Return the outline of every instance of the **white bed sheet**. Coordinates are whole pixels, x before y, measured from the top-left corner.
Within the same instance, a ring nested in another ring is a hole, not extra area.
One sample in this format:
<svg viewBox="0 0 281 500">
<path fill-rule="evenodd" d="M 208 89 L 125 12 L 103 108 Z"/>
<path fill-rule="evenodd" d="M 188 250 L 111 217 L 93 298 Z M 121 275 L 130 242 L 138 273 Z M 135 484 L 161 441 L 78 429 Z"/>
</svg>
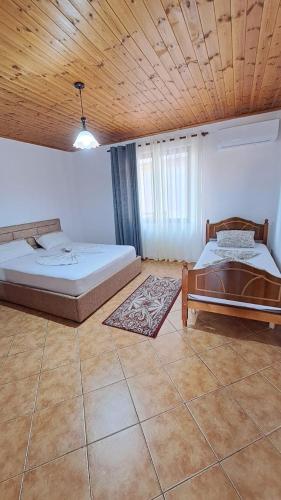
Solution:
<svg viewBox="0 0 281 500">
<path fill-rule="evenodd" d="M 257 268 L 265 270 L 274 276 L 281 277 L 281 274 L 268 249 L 267 246 L 261 243 L 255 243 L 255 247 L 251 249 L 260 254 L 252 259 L 248 259 L 247 263 Z M 257 310 L 281 312 L 281 309 L 277 308 L 235 301 L 226 300 L 203 296 L 190 294 L 189 298 L 206 302 L 210 302 L 220 304 L 251 308 Z M 209 241 L 205 247 L 199 259 L 194 267 L 196 269 L 204 268 L 213 261 L 219 259 L 217 255 L 212 250 L 219 248 L 216 241 Z"/>
<path fill-rule="evenodd" d="M 85 253 L 79 254 L 79 263 L 71 265 L 42 265 L 35 261 L 40 256 L 54 254 L 54 250 L 48 252 L 42 249 L 38 249 L 31 254 L 4 262 L 0 266 L 0 280 L 29 286 L 73 296 L 77 296 L 100 284 L 135 260 L 136 254 L 134 247 L 128 246 L 79 243 L 72 243 L 73 251 L 82 247 L 89 252 L 93 249 L 95 253 Z"/>
</svg>

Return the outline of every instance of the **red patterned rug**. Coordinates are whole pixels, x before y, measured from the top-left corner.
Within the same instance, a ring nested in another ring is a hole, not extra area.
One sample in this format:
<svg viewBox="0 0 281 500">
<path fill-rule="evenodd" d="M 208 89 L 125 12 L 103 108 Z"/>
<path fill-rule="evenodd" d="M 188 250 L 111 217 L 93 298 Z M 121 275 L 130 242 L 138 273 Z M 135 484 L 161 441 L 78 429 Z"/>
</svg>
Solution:
<svg viewBox="0 0 281 500">
<path fill-rule="evenodd" d="M 169 277 L 162 277 L 150 276 L 102 323 L 106 325 L 151 337 L 156 337 L 160 329 L 175 301 L 181 289 L 181 280 Z"/>
</svg>

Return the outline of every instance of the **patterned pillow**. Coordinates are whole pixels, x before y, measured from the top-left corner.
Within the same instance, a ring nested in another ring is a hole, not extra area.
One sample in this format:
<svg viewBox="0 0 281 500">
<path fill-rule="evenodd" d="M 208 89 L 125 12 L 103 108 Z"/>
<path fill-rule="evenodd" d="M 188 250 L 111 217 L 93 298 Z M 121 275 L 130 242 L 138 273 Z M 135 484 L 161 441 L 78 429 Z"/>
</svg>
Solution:
<svg viewBox="0 0 281 500">
<path fill-rule="evenodd" d="M 217 232 L 217 241 L 218 247 L 246 248 L 251 248 L 255 246 L 254 236 L 255 232 L 254 231 L 240 230 L 226 230 Z"/>
</svg>

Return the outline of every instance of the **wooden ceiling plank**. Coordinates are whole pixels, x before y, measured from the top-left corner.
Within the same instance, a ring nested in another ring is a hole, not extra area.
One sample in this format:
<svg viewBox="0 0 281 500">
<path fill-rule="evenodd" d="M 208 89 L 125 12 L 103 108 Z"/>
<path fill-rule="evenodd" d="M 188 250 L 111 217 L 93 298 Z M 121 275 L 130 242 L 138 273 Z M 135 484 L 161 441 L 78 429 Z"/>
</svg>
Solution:
<svg viewBox="0 0 281 500">
<path fill-rule="evenodd" d="M 191 98 L 197 110 L 197 115 L 199 120 L 204 120 L 208 119 L 208 114 L 202 101 L 199 93 L 189 69 L 188 65 L 187 65 L 172 28 L 167 17 L 166 13 L 160 0 L 144 0 L 144 3 L 164 43 L 167 48 L 176 68 L 178 71 L 185 85 L 187 97 L 188 101 Z"/>
<path fill-rule="evenodd" d="M 204 80 L 199 63 L 196 56 L 189 34 L 181 8 L 178 0 L 170 1 L 172 0 L 161 0 L 167 17 L 183 55 L 185 63 L 188 67 L 199 93 L 206 112 L 210 119 L 217 118 L 217 110 L 210 89 Z"/>
<path fill-rule="evenodd" d="M 268 56 L 265 70 L 261 88 L 258 101 L 258 106 L 263 105 L 264 101 L 267 105 L 278 106 L 280 90 L 281 51 L 281 6 L 279 6 L 276 23 Z"/>
<path fill-rule="evenodd" d="M 155 69 L 154 68 L 148 59 L 146 54 L 142 51 L 136 43 L 133 37 L 126 28 L 107 2 L 101 2 L 98 0 L 94 0 L 91 4 L 110 28 L 116 35 L 122 43 L 132 55 L 133 57 L 137 59 L 144 69 L 155 86 L 161 93 L 164 97 L 165 100 L 161 99 L 161 103 L 164 107 L 166 102 L 170 105 L 170 110 L 169 115 L 173 114 L 173 119 L 176 119 L 180 124 L 180 120 L 177 115 L 175 117 L 174 109 L 176 102 L 170 91 L 162 79 L 163 75 L 159 71 L 155 73 Z M 133 32 L 135 36 L 137 34 Z"/>
<path fill-rule="evenodd" d="M 150 60 L 154 71 L 150 78 L 158 85 L 161 85 L 161 90 L 165 95 L 166 100 L 171 104 L 171 111 L 180 106 L 177 100 L 179 93 L 174 83 L 171 79 L 169 74 L 165 68 L 142 31 L 131 11 L 127 7 L 124 0 L 111 0 L 110 3 L 106 2 L 105 3 L 114 13 L 114 14 L 120 21 L 122 18 L 122 22 L 130 37 L 130 38 L 127 37 L 124 42 L 125 44 L 132 38 L 146 58 Z M 179 119 L 187 121 L 187 123 L 191 122 L 191 113 L 183 113 L 177 112 Z"/>
<path fill-rule="evenodd" d="M 180 4 L 183 14 L 185 20 L 198 62 L 199 62 L 204 79 L 208 88 L 213 94 L 213 98 L 217 106 L 219 116 L 224 116 L 224 110 L 221 96 L 213 72 L 213 68 L 210 62 L 201 23 L 197 7 L 196 2 L 192 0 L 187 2 L 184 0 L 180 0 Z"/>
<path fill-rule="evenodd" d="M 39 55 L 41 53 L 39 49 Z M 68 88 L 71 89 L 71 87 Z M 67 73 L 69 73 L 68 71 Z M 56 76 L 58 76 L 57 74 Z M 125 107 L 124 109 L 126 109 Z M 52 66 L 51 65 L 51 67 L 52 67 Z"/>
<path fill-rule="evenodd" d="M 0 94 L 3 96 L 3 100 L 0 104 L 0 108 L 1 110 L 6 103 L 16 103 L 19 107 L 19 111 L 22 107 L 26 112 L 26 120 L 29 117 L 28 112 L 32 112 L 36 113 L 38 117 L 43 118 L 43 122 L 44 121 L 48 122 L 44 119 L 53 118 L 60 127 L 68 126 L 73 129 L 75 125 L 78 130 L 80 123 L 79 119 L 75 120 L 75 117 L 71 118 L 69 113 L 67 114 L 61 114 L 60 109 L 51 109 L 41 103 L 39 107 L 36 101 L 32 100 L 33 101 L 27 100 L 24 96 L 20 96 L 12 90 L 11 82 L 7 82 L 6 88 L 2 79 L 1 84 Z M 99 133 L 111 133 L 115 130 L 107 124 L 106 124 L 99 119 L 96 124 Z M 124 127 L 125 128 L 118 127 L 118 131 L 119 129 L 125 131 L 129 129 Z M 91 129 L 91 124 L 89 119 L 90 127 Z"/>
<path fill-rule="evenodd" d="M 224 108 L 224 113 L 227 113 L 226 106 L 226 100 L 225 89 L 220 51 L 217 29 L 214 7 L 214 3 L 207 0 L 197 0 L 197 7 L 201 23 L 203 33 L 207 50 L 208 56 L 212 69 L 214 77 L 215 82 L 222 100 L 223 110 Z"/>
<path fill-rule="evenodd" d="M 262 16 L 264 0 L 254 1 L 256 0 L 248 0 L 247 4 L 246 19 L 246 27 L 245 50 L 244 75 L 243 82 L 243 101 L 241 109 L 241 112 L 245 113 L 249 112 L 251 107 L 250 104 L 251 94 L 254 76 L 256 60 L 257 51 L 259 39 L 260 28 Z"/>
<path fill-rule="evenodd" d="M 47 102 L 46 97 L 42 92 L 42 87 L 40 83 L 37 84 L 33 81 L 31 85 L 27 79 L 26 85 L 23 78 L 21 75 L 22 84 L 19 83 L 19 77 L 15 76 L 12 81 L 17 84 L 19 84 L 22 88 L 21 92 L 25 91 L 30 96 L 30 89 L 32 89 L 33 97 L 35 97 L 35 91 L 38 98 L 40 102 Z M 67 109 L 73 116 L 80 115 L 80 108 L 79 99 L 77 96 L 77 105 L 71 108 L 66 104 L 66 100 L 62 99 L 63 93 L 61 93 L 61 98 L 55 100 L 49 99 L 49 106 L 50 104 L 58 111 L 63 109 Z M 91 106 L 87 106 L 87 116 L 91 118 L 92 116 L 96 120 L 100 114 L 99 110 L 95 106 L 95 110 L 92 114 L 91 110 Z M 9 79 L 11 82 L 11 78 L 9 78 L 9 70 L 11 66 L 12 60 L 7 66 L 7 73 L 6 78 L 10 84 Z M 2 52 L 2 67 L 4 67 L 4 56 Z M 15 75 L 17 75 L 17 69 L 14 69 Z M 108 116 L 110 116 L 111 120 L 114 118 L 112 114 Z M 71 100 L 74 99 L 74 92 Z M 2 70 L 2 76 L 4 73 Z M 116 114 L 118 111 L 116 109 Z"/>
<path fill-rule="evenodd" d="M 91 25 L 92 19 L 86 14 L 89 14 L 87 4 L 79 2 L 80 8 L 74 8 L 73 3 L 67 0 L 61 0 L 58 7 L 61 12 L 72 24 L 77 25 L 77 29 L 99 50 L 114 62 L 115 65 L 121 72 L 124 75 L 136 86 L 136 90 L 142 97 L 144 96 L 143 91 L 153 88 L 152 82 L 148 79 L 146 74 L 134 62 L 133 69 L 130 64 L 129 54 L 124 53 L 117 38 L 110 36 L 110 30 L 105 30 L 103 25 L 100 26 L 101 22 L 96 17 L 94 25 Z M 101 63 L 106 67 L 107 63 L 105 59 Z M 137 78 L 141 76 L 142 80 Z"/>
<path fill-rule="evenodd" d="M 66 63 L 65 67 L 67 72 L 69 73 L 70 66 L 72 68 L 74 65 L 69 66 L 70 62 Z M 26 33 L 26 37 L 27 35 L 31 37 L 33 36 L 33 33 L 30 33 L 29 29 L 29 27 L 27 32 L 23 32 L 25 33 L 24 34 Z M 124 109 L 129 109 L 128 108 L 128 106 L 129 104 L 127 100 L 127 108 L 125 106 Z M 38 45 L 38 39 L 36 39 L 36 43 L 35 46 Z M 17 29 L 20 29 L 18 25 L 17 24 Z M 112 96 L 114 96 L 113 90 L 112 92 Z M 76 77 L 77 79 L 77 75 L 76 73 Z M 81 71 L 80 69 L 79 74 Z M 110 96 L 110 91 L 109 94 Z M 109 88 L 108 90 L 110 90 Z M 38 29 L 37 30 L 38 32 Z"/>
<path fill-rule="evenodd" d="M 247 0 L 231 0 L 232 35 L 233 53 L 234 84 L 235 106 L 236 112 L 239 112 L 240 107 L 242 106 L 243 96 L 244 61 L 245 59 L 245 42 L 246 18 Z"/>
<path fill-rule="evenodd" d="M 170 76 L 169 75 L 170 80 L 174 82 L 177 89 L 177 99 L 183 96 L 186 102 L 186 106 L 193 117 L 194 121 L 198 121 L 198 115 L 199 111 L 192 98 L 189 94 L 185 99 L 185 92 L 186 88 L 183 80 L 178 70 L 173 61 L 171 56 L 154 23 L 142 0 L 135 0 L 132 4 L 130 0 L 125 0 L 127 6 L 131 11 L 138 23 L 149 43 Z"/>
<path fill-rule="evenodd" d="M 101 120 L 99 118 L 100 113 L 95 110 L 94 117 L 94 123 L 92 122 L 91 117 L 91 112 L 90 107 L 87 113 L 86 112 L 89 125 L 90 128 L 94 130 L 100 126 L 104 126 L 104 122 L 102 121 L 104 114 L 101 115 Z M 125 131 L 130 128 L 129 124 L 125 129 L 124 123 L 125 125 L 126 121 L 122 116 L 120 119 L 120 125 L 118 125 L 119 120 L 116 116 L 114 121 L 112 116 L 112 122 L 115 121 L 115 127 L 119 127 L 116 129 Z M 68 116 L 73 116 L 74 123 L 80 123 L 80 115 L 79 110 L 75 114 L 71 109 L 71 112 L 68 111 Z M 65 105 L 61 104 L 52 108 L 59 116 L 64 108 L 65 110 Z M 111 128 L 109 125 L 109 120 L 105 127 L 111 130 L 111 132 L 114 125 Z M 11 83 L 7 77 L 8 89 L 11 87 Z M 36 103 L 36 100 L 33 92 L 34 99 Z M 1 84 L 3 88 L 3 83 L 1 83 Z M 40 105 L 41 103 L 43 101 L 40 101 Z M 23 92 L 20 93 L 23 95 Z"/>
<path fill-rule="evenodd" d="M 150 79 L 151 69 L 153 70 L 152 65 L 148 74 L 147 75 L 140 65 L 139 58 L 135 59 L 132 57 L 130 53 L 124 45 L 122 38 L 115 37 L 115 35 L 108 38 L 108 35 L 113 32 L 109 26 L 103 21 L 103 18 L 98 15 L 92 4 L 85 3 L 81 3 L 80 0 L 71 0 L 71 2 L 76 8 L 85 18 L 90 19 L 90 21 L 94 26 L 97 31 L 99 27 L 99 34 L 107 37 L 107 42 L 112 44 L 115 50 L 121 51 L 126 60 L 127 64 L 131 66 L 131 71 L 140 78 L 142 87 L 141 88 L 142 94 L 150 93 L 150 101 L 155 102 L 155 99 L 159 100 L 159 98 L 164 100 L 166 98 L 156 86 L 154 80 Z M 126 40 L 131 37 L 127 34 Z M 123 72 L 127 75 L 128 71 L 127 70 Z M 140 61 L 143 62 L 143 54 Z M 166 119 L 170 119 L 168 114 Z M 139 88 L 138 81 L 136 84 Z"/>
<path fill-rule="evenodd" d="M 85 52 L 86 56 L 85 62 L 89 64 L 94 64 L 93 68 L 96 72 L 95 77 L 99 74 L 101 74 L 103 79 L 110 88 L 114 84 L 121 95 L 125 96 L 126 89 L 131 85 L 130 92 L 135 93 L 139 98 L 143 98 L 143 94 L 131 84 L 129 80 L 124 80 L 124 76 L 120 70 L 116 61 L 113 63 L 109 58 L 110 54 L 107 55 L 107 50 L 108 46 L 104 46 L 105 52 L 102 52 L 82 33 L 63 15 L 59 16 L 60 11 L 50 2 L 46 2 L 39 4 L 42 11 L 47 17 L 47 23 L 51 23 L 51 18 L 47 16 L 54 16 L 58 24 L 57 25 L 61 32 L 62 43 L 71 43 L 71 50 L 78 50 L 78 54 Z M 108 62 L 106 68 L 104 62 Z M 29 4 L 30 7 L 34 5 L 33 4 Z"/>
<path fill-rule="evenodd" d="M 262 87 L 262 84 L 267 63 L 276 24 L 279 20 L 277 15 L 280 7 L 280 2 L 276 0 L 265 0 L 263 10 L 257 52 L 253 82 L 251 96 L 251 108 L 254 109 L 255 105 L 258 100 L 259 94 Z"/>
<path fill-rule="evenodd" d="M 234 79 L 233 64 L 233 49 L 232 36 L 231 13 L 231 0 L 214 0 L 214 6 L 219 44 L 219 50 L 221 59 L 226 99 L 227 114 L 233 115 L 235 111 Z"/>
</svg>

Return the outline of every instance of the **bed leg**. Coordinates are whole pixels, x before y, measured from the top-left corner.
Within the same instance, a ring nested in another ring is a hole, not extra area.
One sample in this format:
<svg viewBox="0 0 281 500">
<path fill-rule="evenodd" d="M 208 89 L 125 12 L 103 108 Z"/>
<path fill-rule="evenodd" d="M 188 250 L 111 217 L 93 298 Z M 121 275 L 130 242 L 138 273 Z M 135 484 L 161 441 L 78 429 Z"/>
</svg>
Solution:
<svg viewBox="0 0 281 500">
<path fill-rule="evenodd" d="M 194 310 L 196 309 L 192 309 L 188 312 L 190 313 L 189 316 L 188 325 L 192 327 L 195 326 L 196 321 L 198 316 L 198 311 Z"/>
<path fill-rule="evenodd" d="M 183 326 L 185 327 L 187 326 L 188 318 L 188 310 L 187 301 L 184 301 L 183 299 L 182 304 L 182 318 Z"/>
<path fill-rule="evenodd" d="M 269 328 L 272 329 L 276 328 L 275 327 L 275 324 L 271 322 L 269 324 Z"/>
</svg>

